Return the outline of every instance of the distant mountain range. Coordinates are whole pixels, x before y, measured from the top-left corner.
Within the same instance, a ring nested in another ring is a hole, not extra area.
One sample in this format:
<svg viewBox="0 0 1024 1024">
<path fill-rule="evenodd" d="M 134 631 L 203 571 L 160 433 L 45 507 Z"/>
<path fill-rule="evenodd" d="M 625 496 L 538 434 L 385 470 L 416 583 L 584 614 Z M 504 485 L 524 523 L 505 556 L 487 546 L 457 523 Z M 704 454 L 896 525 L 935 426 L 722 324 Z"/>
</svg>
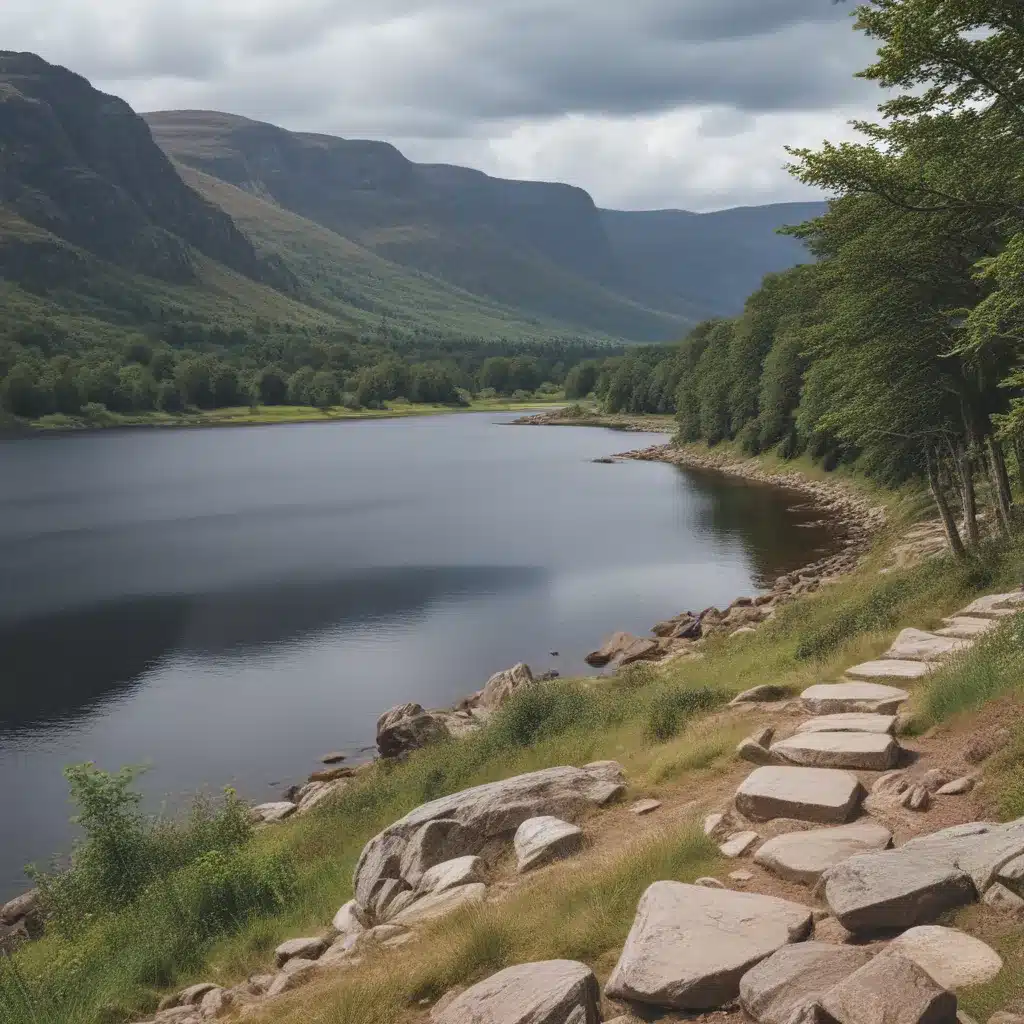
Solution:
<svg viewBox="0 0 1024 1024">
<path fill-rule="evenodd" d="M 764 274 L 808 259 L 800 243 L 774 230 L 818 215 L 822 203 L 783 204 L 698 214 L 681 211 L 624 212 L 599 209 L 586 191 L 570 185 L 497 179 L 463 167 L 412 163 L 390 144 L 295 132 L 222 112 L 168 111 L 136 115 L 125 102 L 97 91 L 83 78 L 31 54 L 0 52 L 0 278 L 40 300 L 87 307 L 101 317 L 176 307 L 341 324 L 363 329 L 385 317 L 406 329 L 421 327 L 456 335 L 524 337 L 572 334 L 634 342 L 677 339 L 698 319 L 736 314 Z"/>
</svg>

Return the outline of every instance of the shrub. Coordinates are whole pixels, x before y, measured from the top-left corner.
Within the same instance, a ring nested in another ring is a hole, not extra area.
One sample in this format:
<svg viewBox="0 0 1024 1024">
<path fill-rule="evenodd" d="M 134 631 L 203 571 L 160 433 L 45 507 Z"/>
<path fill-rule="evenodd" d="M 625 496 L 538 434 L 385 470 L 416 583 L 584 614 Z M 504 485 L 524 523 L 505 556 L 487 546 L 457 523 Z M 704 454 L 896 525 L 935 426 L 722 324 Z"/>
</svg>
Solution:
<svg viewBox="0 0 1024 1024">
<path fill-rule="evenodd" d="M 649 703 L 645 725 L 645 735 L 650 739 L 663 743 L 679 733 L 690 718 L 695 714 L 712 710 L 727 701 L 730 695 L 723 691 L 707 687 L 695 689 L 677 685 L 657 690 Z"/>
</svg>

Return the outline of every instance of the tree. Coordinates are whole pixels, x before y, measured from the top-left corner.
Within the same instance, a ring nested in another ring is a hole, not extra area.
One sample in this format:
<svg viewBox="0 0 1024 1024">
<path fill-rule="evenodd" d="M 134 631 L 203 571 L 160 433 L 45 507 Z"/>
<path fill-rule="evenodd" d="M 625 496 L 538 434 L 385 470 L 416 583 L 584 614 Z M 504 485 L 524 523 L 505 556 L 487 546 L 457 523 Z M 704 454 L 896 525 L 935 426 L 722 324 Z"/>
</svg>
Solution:
<svg viewBox="0 0 1024 1024">
<path fill-rule="evenodd" d="M 263 405 L 279 405 L 284 404 L 287 398 L 288 385 L 287 378 L 279 367 L 272 365 L 263 368 L 259 373 L 255 381 L 256 394 Z"/>
<path fill-rule="evenodd" d="M 484 361 L 479 374 L 479 384 L 481 389 L 492 388 L 497 394 L 504 395 L 510 394 L 512 390 L 510 377 L 511 373 L 511 360 L 504 357 L 490 357 Z"/>
</svg>

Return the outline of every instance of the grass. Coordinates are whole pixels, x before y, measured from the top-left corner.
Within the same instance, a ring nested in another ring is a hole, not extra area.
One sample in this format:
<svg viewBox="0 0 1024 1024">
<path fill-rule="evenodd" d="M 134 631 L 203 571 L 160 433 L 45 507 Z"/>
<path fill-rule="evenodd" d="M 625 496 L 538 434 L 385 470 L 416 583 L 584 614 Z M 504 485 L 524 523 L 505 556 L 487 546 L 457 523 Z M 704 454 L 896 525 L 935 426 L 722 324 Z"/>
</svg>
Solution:
<svg viewBox="0 0 1024 1024">
<path fill-rule="evenodd" d="M 742 718 L 721 716 L 717 710 L 732 694 L 761 682 L 799 688 L 836 676 L 849 664 L 878 655 L 901 625 L 930 626 L 982 590 L 1009 589 L 1020 577 L 1024 551 L 1021 545 L 993 546 L 965 565 L 944 557 L 882 575 L 884 543 L 857 572 L 787 606 L 741 644 L 721 637 L 707 642 L 701 659 L 681 659 L 660 668 L 639 665 L 611 679 L 559 680 L 520 692 L 479 734 L 419 751 L 400 764 L 378 764 L 336 799 L 309 815 L 256 834 L 238 855 L 289 867 L 289 896 L 278 905 L 258 905 L 202 934 L 192 924 L 194 902 L 148 897 L 87 922 L 77 935 L 50 934 L 17 953 L 0 978 L 0 1017 L 14 1024 L 114 1024 L 153 1009 L 161 993 L 200 980 L 229 984 L 266 969 L 272 948 L 285 938 L 318 932 L 351 893 L 352 869 L 367 838 L 424 801 L 471 786 L 548 766 L 610 758 L 621 761 L 634 788 L 647 794 L 681 786 L 698 797 L 733 767 L 732 750 L 748 727 Z M 502 904 L 450 917 L 391 959 L 389 968 L 372 957 L 356 971 L 334 978 L 330 990 L 313 988 L 274 1008 L 275 1021 L 290 1023 L 314 1018 L 327 1024 L 396 1024 L 422 1000 L 509 963 L 540 957 L 578 957 L 606 976 L 645 885 L 658 878 L 686 878 L 710 871 L 714 852 L 689 825 L 649 843 L 586 859 L 586 869 L 570 862 L 533 879 Z M 919 712 L 926 723 L 944 721 L 1021 687 L 1020 626 L 1009 624 L 920 688 Z M 1024 733 L 999 761 L 997 798 L 1006 814 L 1024 813 Z M 903 506 L 894 500 L 895 536 Z"/>
</svg>

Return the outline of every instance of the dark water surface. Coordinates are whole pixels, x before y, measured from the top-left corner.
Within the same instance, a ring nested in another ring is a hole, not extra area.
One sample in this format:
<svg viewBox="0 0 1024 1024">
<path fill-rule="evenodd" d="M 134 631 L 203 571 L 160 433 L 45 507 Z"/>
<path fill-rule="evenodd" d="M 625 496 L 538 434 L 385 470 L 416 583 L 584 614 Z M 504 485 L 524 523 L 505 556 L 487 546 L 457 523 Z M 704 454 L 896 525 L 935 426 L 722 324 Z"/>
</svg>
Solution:
<svg viewBox="0 0 1024 1024">
<path fill-rule="evenodd" d="M 71 835 L 62 766 L 89 759 L 110 770 L 127 763 L 152 763 L 144 784 L 155 802 L 234 782 L 247 797 L 268 799 L 307 774 L 327 750 L 355 751 L 373 742 L 376 715 L 402 700 L 443 707 L 481 686 L 490 673 L 520 660 L 567 674 L 588 671 L 581 658 L 614 629 L 645 632 L 655 621 L 685 609 L 725 603 L 829 549 L 833 541 L 796 494 L 654 463 L 594 464 L 591 459 L 662 438 L 587 428 L 514 428 L 501 413 L 415 419 L 216 430 L 135 431 L 0 442 L 0 898 L 24 887 L 22 865 L 66 849 Z"/>
</svg>

